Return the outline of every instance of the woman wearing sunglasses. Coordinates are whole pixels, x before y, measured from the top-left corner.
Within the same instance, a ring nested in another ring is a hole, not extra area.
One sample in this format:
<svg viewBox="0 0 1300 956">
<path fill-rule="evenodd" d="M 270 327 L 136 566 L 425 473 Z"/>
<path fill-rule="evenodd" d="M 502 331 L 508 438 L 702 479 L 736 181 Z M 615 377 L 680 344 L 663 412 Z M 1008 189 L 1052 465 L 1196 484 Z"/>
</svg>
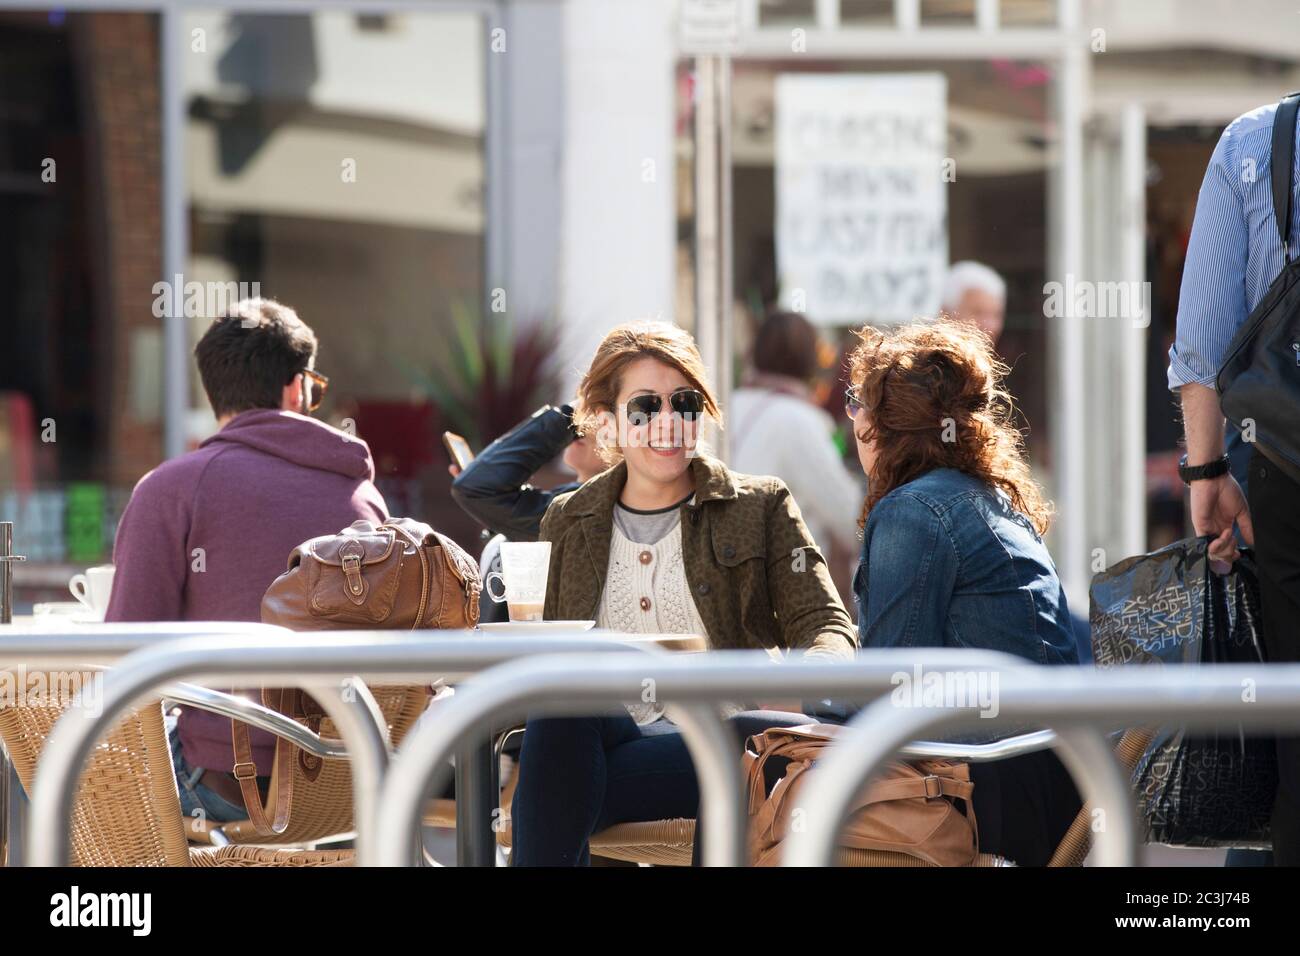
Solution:
<svg viewBox="0 0 1300 956">
<path fill-rule="evenodd" d="M 706 419 L 722 420 L 695 343 L 684 330 L 661 322 L 620 326 L 605 337 L 580 387 L 575 424 L 592 435 L 613 467 L 550 504 L 541 524 L 541 539 L 553 542 L 545 614 L 551 620 L 595 619 L 598 627 L 627 632 L 702 634 L 712 648 L 763 648 L 778 657 L 796 651 L 812 656 L 851 659 L 856 645 L 855 631 L 789 491 L 779 479 L 735 474 L 701 447 L 699 430 Z M 514 865 L 586 865 L 590 834 L 616 823 L 696 816 L 699 797 L 694 771 L 677 729 L 650 707 L 641 711 L 586 718 L 539 718 L 527 722 L 512 810 Z M 733 715 L 738 754 L 745 736 L 771 726 L 806 722 L 801 714 L 762 711 Z"/>
<path fill-rule="evenodd" d="M 1012 418 L 1012 403 L 1001 382 L 1006 372 L 985 333 L 965 324 L 941 322 L 901 327 L 886 335 L 867 328 L 851 358 L 851 381 L 846 401 L 869 490 L 863 511 L 864 547 L 854 583 L 862 647 L 955 647 L 1002 651 L 1038 664 L 1075 664 L 1078 658 L 1064 590 L 1042 539 L 1052 512 L 1031 475 Z M 1079 809 L 1080 801 L 1068 773 L 1050 751 L 970 766 L 981 849 L 1025 865 L 1045 865 Z"/>
</svg>

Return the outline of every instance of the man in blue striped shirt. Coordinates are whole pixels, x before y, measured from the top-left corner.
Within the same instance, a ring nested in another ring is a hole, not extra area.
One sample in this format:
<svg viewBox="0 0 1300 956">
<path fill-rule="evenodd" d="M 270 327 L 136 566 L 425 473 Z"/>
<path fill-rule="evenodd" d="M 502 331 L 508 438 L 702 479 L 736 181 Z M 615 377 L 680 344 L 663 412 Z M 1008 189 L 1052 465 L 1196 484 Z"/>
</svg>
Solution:
<svg viewBox="0 0 1300 956">
<path fill-rule="evenodd" d="M 1228 125 L 1215 148 L 1200 191 L 1182 280 L 1175 342 L 1170 351 L 1169 387 L 1179 393 L 1184 416 L 1188 466 L 1211 466 L 1225 455 L 1225 424 L 1214 382 L 1231 340 L 1285 265 L 1285 258 L 1273 211 L 1270 163 L 1275 104 L 1250 111 Z M 1264 639 L 1270 661 L 1300 661 L 1300 486 L 1255 450 L 1249 460 L 1249 502 L 1231 473 L 1189 480 L 1191 516 L 1196 534 L 1214 536 L 1210 555 L 1227 562 L 1238 556 L 1234 527 L 1255 550 L 1260 573 Z M 1280 783 L 1272 822 L 1275 862 L 1280 865 L 1300 864 L 1300 739 L 1278 739 Z M 1292 256 L 1300 246 L 1300 228 L 1293 213 L 1287 240 Z M 1293 175 L 1293 189 L 1300 185 L 1300 176 Z"/>
</svg>

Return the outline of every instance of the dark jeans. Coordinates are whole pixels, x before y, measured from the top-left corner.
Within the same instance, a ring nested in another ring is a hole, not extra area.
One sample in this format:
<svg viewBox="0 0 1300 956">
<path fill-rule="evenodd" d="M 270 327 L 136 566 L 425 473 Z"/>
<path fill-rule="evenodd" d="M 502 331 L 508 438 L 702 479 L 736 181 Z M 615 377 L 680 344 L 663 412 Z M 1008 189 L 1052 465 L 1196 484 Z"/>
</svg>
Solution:
<svg viewBox="0 0 1300 956">
<path fill-rule="evenodd" d="M 589 836 L 616 823 L 698 817 L 699 793 L 694 768 L 678 727 L 664 719 L 639 727 L 625 712 L 597 717 L 530 719 L 526 725 L 519 767 L 519 781 L 511 808 L 513 850 L 512 863 L 517 866 L 584 866 L 590 864 Z M 735 715 L 728 723 L 736 733 L 738 758 L 748 737 L 774 726 L 794 726 L 811 721 L 805 715 L 770 711 L 753 711 Z"/>
<path fill-rule="evenodd" d="M 170 750 L 177 779 L 182 814 L 187 818 L 200 818 L 216 823 L 223 823 L 247 819 L 249 815 L 242 804 L 236 805 L 200 782 L 206 769 L 190 767 L 184 758 L 178 732 L 173 725 L 168 732 Z"/>
<path fill-rule="evenodd" d="M 588 842 L 590 835 L 616 823 L 698 817 L 699 793 L 693 766 L 678 728 L 664 719 L 640 728 L 625 713 L 591 718 L 541 718 L 527 721 L 519 768 L 519 781 L 511 809 L 514 865 L 582 866 L 591 863 Z M 1080 798 L 1063 766 L 1053 754 L 1045 752 L 972 767 L 974 809 L 979 830 L 981 852 L 994 853 L 1026 866 L 1045 865 L 1081 806 Z M 773 726 L 794 726 L 814 719 L 800 714 L 753 710 L 736 715 L 728 722 L 737 735 L 738 756 L 746 738 Z M 768 790 L 783 773 L 785 761 L 769 760 L 766 770 Z M 696 840 L 694 860 L 698 863 L 700 841 Z"/>
<path fill-rule="evenodd" d="M 1255 551 L 1260 579 L 1263 638 L 1268 660 L 1272 662 L 1300 662 L 1300 486 L 1256 451 L 1251 460 L 1248 496 L 1255 541 Z M 1275 864 L 1288 866 L 1300 865 L 1300 738 L 1279 736 L 1277 740 L 1279 785 L 1271 822 Z"/>
</svg>

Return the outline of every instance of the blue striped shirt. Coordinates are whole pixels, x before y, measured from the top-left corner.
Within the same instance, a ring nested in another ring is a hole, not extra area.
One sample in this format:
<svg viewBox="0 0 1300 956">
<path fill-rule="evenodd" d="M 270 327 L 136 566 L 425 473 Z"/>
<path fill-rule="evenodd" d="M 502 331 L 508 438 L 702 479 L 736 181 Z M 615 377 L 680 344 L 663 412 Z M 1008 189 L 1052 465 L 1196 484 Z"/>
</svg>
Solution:
<svg viewBox="0 0 1300 956">
<path fill-rule="evenodd" d="M 1200 190 L 1181 285 L 1175 341 L 1169 352 L 1168 384 L 1171 390 L 1192 382 L 1212 387 L 1230 341 L 1283 268 L 1285 260 L 1273 212 L 1270 166 L 1272 128 L 1277 103 L 1247 112 L 1227 126 L 1216 145 Z M 1288 241 L 1294 258 L 1300 245 L 1300 175 L 1293 174 L 1293 203 Z M 1297 169 L 1300 169 L 1300 149 L 1296 150 Z"/>
</svg>

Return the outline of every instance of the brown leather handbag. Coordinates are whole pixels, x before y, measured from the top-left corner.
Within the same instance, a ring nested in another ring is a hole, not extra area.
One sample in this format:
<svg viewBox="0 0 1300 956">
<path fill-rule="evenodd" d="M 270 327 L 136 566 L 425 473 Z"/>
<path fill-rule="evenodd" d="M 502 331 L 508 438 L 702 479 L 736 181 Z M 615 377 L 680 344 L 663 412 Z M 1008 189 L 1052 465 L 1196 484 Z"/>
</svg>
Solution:
<svg viewBox="0 0 1300 956">
<path fill-rule="evenodd" d="M 291 552 L 287 569 L 270 586 L 262 599 L 261 620 L 297 631 L 349 629 L 468 629 L 478 625 L 481 582 L 477 562 L 450 538 L 415 520 L 395 517 L 379 525 L 360 519 L 339 533 L 310 539 Z M 248 725 L 232 720 L 235 773 L 251 823 L 261 835 L 283 833 L 288 825 L 291 809 L 294 753 L 307 780 L 314 780 L 320 771 L 321 760 L 277 736 L 274 777 L 277 789 L 274 820 L 270 822 L 258 789 Z M 263 703 L 318 732 L 325 712 L 310 695 L 296 688 L 263 688 Z"/>
<path fill-rule="evenodd" d="M 891 763 L 857 798 L 848 821 L 839 834 L 840 848 L 899 852 L 937 866 L 972 866 L 978 854 L 978 833 L 971 800 L 973 789 L 967 764 L 934 759 Z M 799 815 L 799 796 L 817 759 L 841 729 L 837 725 L 813 724 L 787 728 L 772 728 L 749 739 L 743 761 L 748 784 L 749 834 L 752 866 L 772 866 L 779 863 L 783 844 Z M 791 760 L 784 775 L 767 795 L 763 766 L 774 756 Z"/>
<path fill-rule="evenodd" d="M 360 519 L 338 534 L 312 538 L 290 553 L 287 570 L 276 579 L 262 598 L 262 621 L 294 630 L 471 628 L 478 623 L 480 582 L 477 562 L 451 539 L 419 521 L 399 517 L 378 525 Z"/>
</svg>

